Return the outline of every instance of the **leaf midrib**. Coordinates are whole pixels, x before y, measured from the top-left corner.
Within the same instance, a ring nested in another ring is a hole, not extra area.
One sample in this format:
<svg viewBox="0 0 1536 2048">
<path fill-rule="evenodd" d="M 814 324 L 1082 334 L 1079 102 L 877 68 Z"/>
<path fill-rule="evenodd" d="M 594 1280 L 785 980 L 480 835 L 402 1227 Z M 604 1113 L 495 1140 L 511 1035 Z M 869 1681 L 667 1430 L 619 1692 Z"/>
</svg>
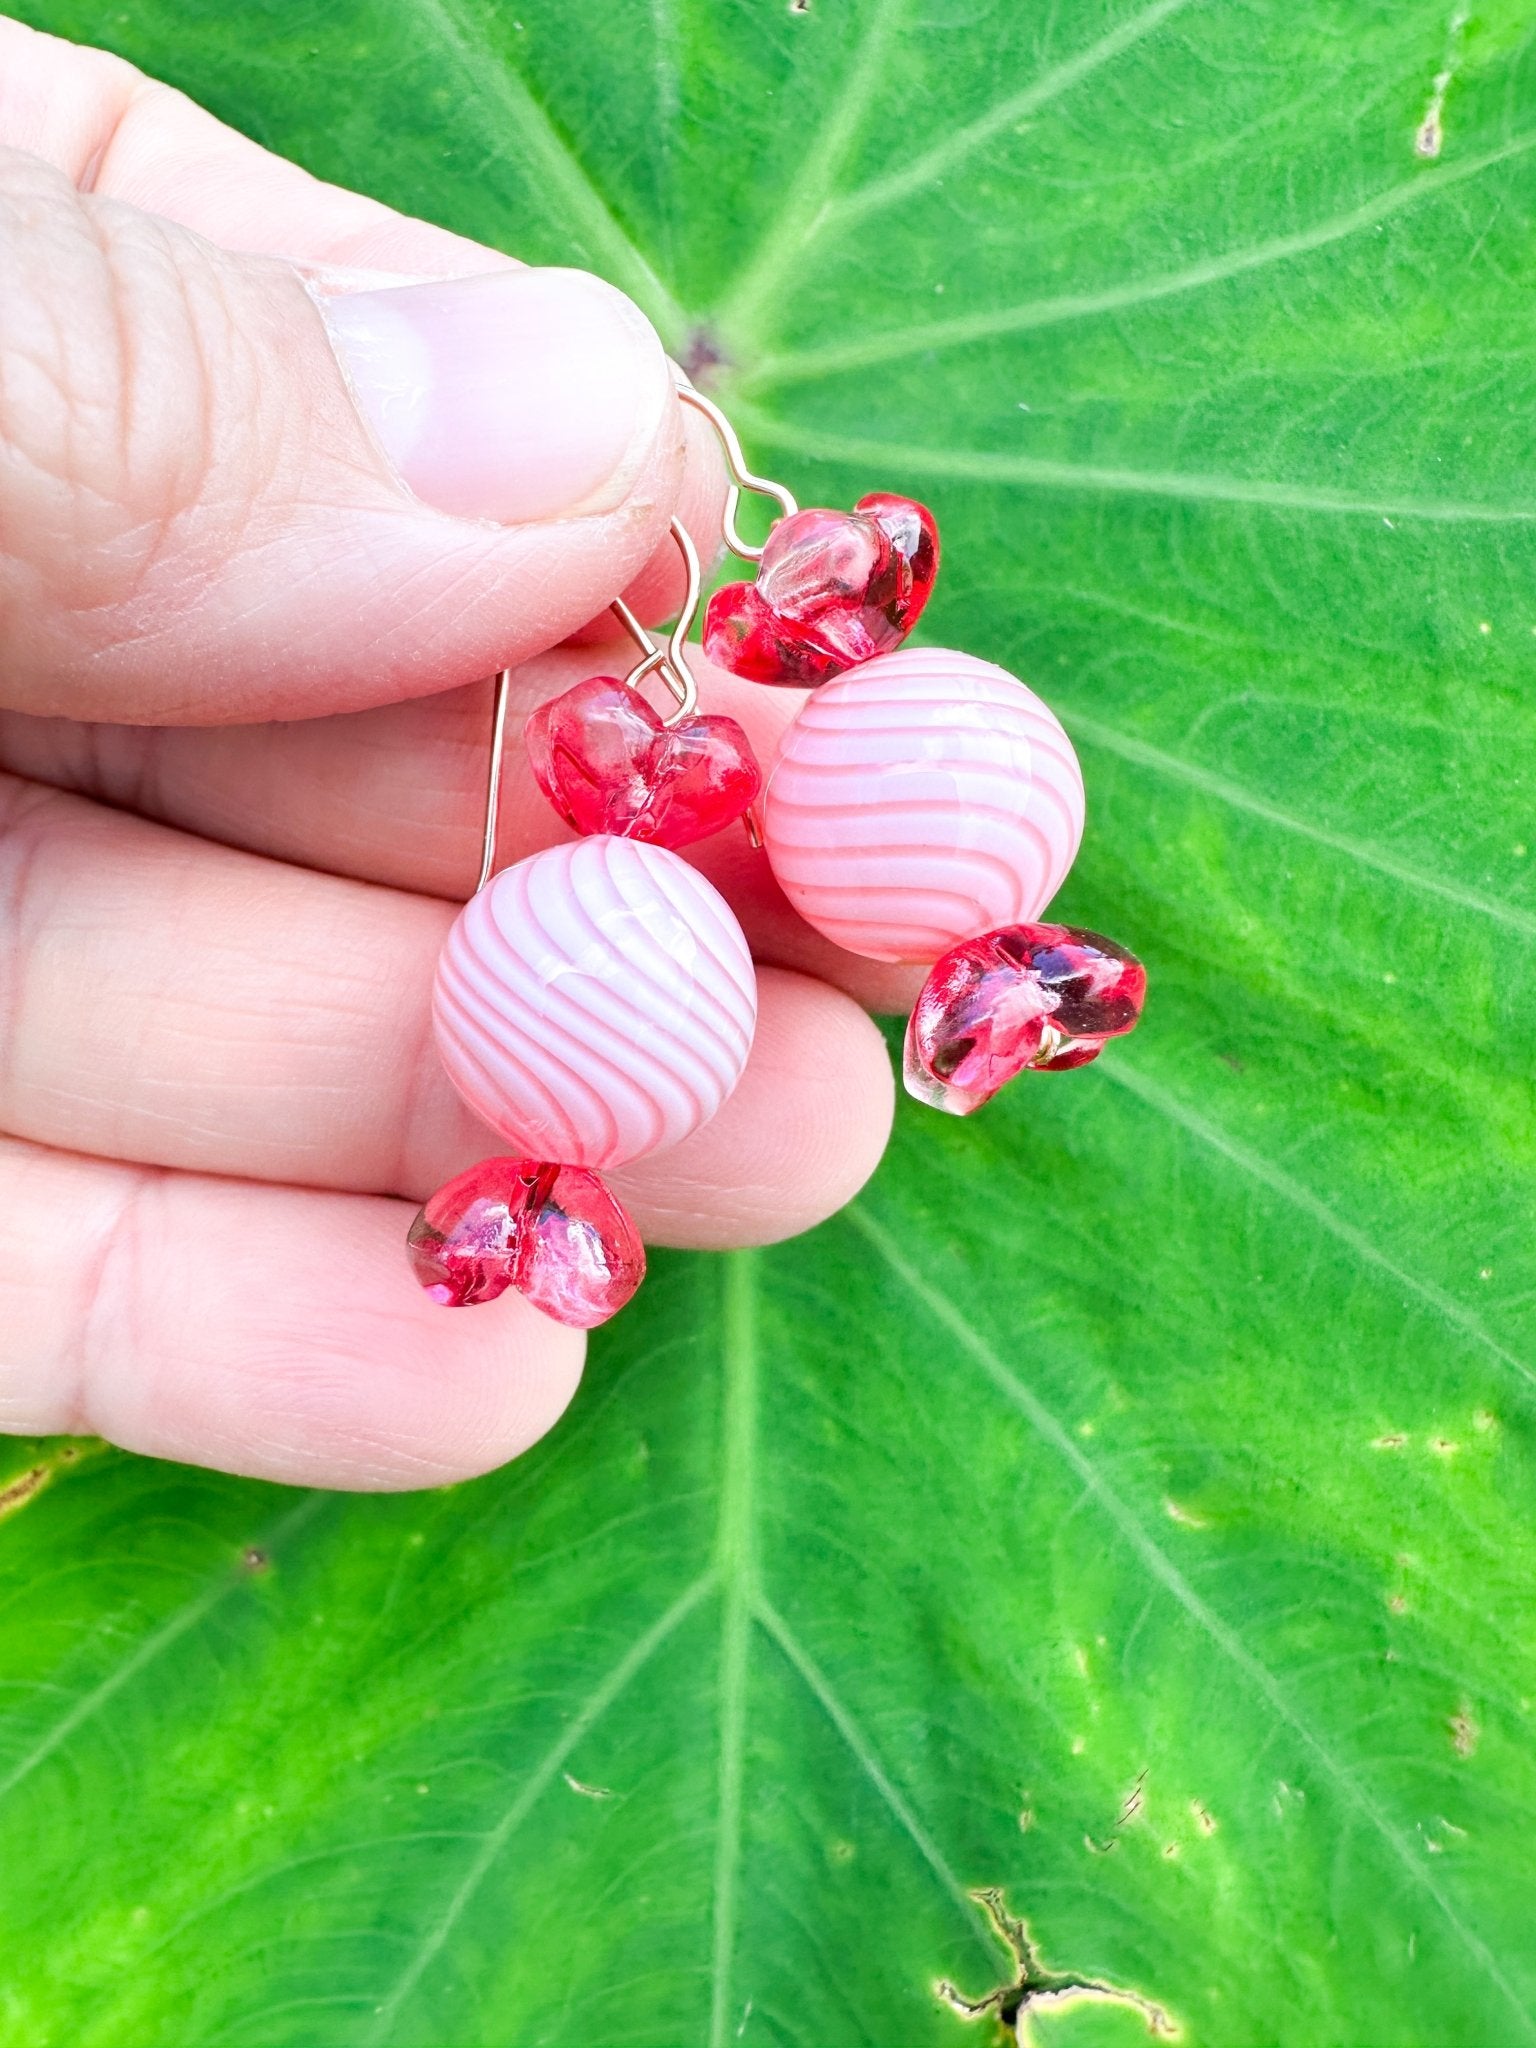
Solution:
<svg viewBox="0 0 1536 2048">
<path fill-rule="evenodd" d="M 757 1595 L 758 1255 L 744 1250 L 726 1259 L 722 1292 L 722 1469 L 715 1569 L 722 1589 L 719 1692 L 720 1727 L 711 1967 L 710 2048 L 725 2048 L 730 2020 L 732 1965 L 735 1947 L 752 1617 Z"/>
</svg>

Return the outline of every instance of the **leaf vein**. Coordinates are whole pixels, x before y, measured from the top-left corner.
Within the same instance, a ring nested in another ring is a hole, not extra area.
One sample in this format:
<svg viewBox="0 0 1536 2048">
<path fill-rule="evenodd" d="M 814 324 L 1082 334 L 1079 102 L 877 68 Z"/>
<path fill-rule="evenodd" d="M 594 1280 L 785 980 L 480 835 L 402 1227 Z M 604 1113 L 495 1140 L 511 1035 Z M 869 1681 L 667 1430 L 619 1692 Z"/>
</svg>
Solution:
<svg viewBox="0 0 1536 2048">
<path fill-rule="evenodd" d="M 826 208 L 822 224 L 846 225 L 893 204 L 934 181 L 1005 128 L 1042 109 L 1144 39 L 1191 4 L 1191 0 L 1155 0 L 1076 55 L 1062 61 L 1015 94 L 1002 101 L 898 171 L 871 182 Z"/>
<path fill-rule="evenodd" d="M 757 1327 L 758 1263 L 752 1251 L 737 1251 L 724 1262 L 723 1274 L 721 1491 L 715 1569 L 721 1586 L 720 1724 L 711 1965 L 710 2048 L 725 2048 L 730 2020 L 732 1968 L 736 1941 L 752 1609 L 756 1588 Z"/>
<path fill-rule="evenodd" d="M 843 1701 L 776 1608 L 764 1595 L 755 1602 L 756 1618 L 811 1693 L 881 1799 L 953 1902 L 959 1907 L 989 1955 L 993 1952 L 980 1923 L 972 1896 L 954 1872 L 935 1841 L 885 1771 L 874 1750 Z"/>
<path fill-rule="evenodd" d="M 226 1568 L 203 1592 L 167 1617 L 111 1672 L 77 1700 L 38 1743 L 0 1781 L 0 1799 L 8 1795 L 143 1670 L 203 1620 L 245 1580 L 238 1568 Z M 272 1549 L 310 1522 L 323 1505 L 337 1497 L 316 1492 L 254 1539 L 256 1548 Z"/>
<path fill-rule="evenodd" d="M 1095 292 L 1075 293 L 879 333 L 848 343 L 766 359 L 753 374 L 751 382 L 782 384 L 888 363 L 975 342 L 1131 308 L 1194 291 L 1331 246 L 1488 169 L 1536 148 L 1536 134 L 1531 132 L 1473 159 L 1421 172 L 1348 211 L 1299 230 L 1213 256 L 1183 269 L 1111 285 Z"/>
<path fill-rule="evenodd" d="M 422 1940 L 386 1998 L 375 2009 L 375 2023 L 369 2039 L 384 2042 L 405 2003 L 439 1953 L 504 1848 L 575 1750 L 660 1648 L 716 1586 L 716 1573 L 712 1569 L 704 1571 L 627 1650 L 595 1687 L 523 1783 L 517 1795 L 488 1832 L 441 1915 Z"/>
<path fill-rule="evenodd" d="M 1316 1761 L 1351 1809 L 1376 1832 L 1414 1886 L 1436 1906 L 1446 1923 L 1518 2018 L 1524 2039 L 1536 2040 L 1536 2020 L 1485 1942 L 1468 1924 L 1370 1793 L 1300 1715 L 1275 1676 L 1248 1647 L 1234 1628 L 1198 1593 L 1046 1405 L 1012 1370 L 952 1301 L 911 1266 L 893 1237 L 857 1202 L 844 1213 L 907 1288 L 983 1370 L 994 1385 L 1077 1476 L 1150 1575 L 1203 1632 Z"/>
<path fill-rule="evenodd" d="M 1528 938 L 1536 938 L 1536 915 L 1479 892 L 1461 883 L 1430 874 L 1350 836 L 1311 822 L 1204 768 L 1120 732 L 1087 715 L 1065 711 L 1064 722 L 1087 741 L 1134 764 L 1183 782 L 1227 805 L 1333 851 L 1398 883 L 1484 916 Z"/>
<path fill-rule="evenodd" d="M 456 63 L 470 88 L 461 106 L 486 118 L 485 101 L 494 95 L 503 121 L 485 121 L 496 147 L 504 149 L 514 142 L 532 171 L 553 189 L 576 229 L 618 284 L 636 298 L 673 341 L 679 340 L 689 324 L 683 309 L 619 222 L 616 214 L 525 79 L 486 44 L 458 0 L 411 0 L 420 19 L 431 27 Z"/>
<path fill-rule="evenodd" d="M 1536 1388 L 1536 1370 L 1496 1341 L 1473 1312 L 1440 1287 L 1402 1268 L 1355 1226 L 1345 1220 L 1316 1195 L 1259 1154 L 1248 1149 L 1140 1073 L 1122 1057 L 1106 1065 L 1104 1078 L 1122 1087 L 1315 1222 L 1323 1230 L 1431 1309 L 1520 1378 L 1528 1388 Z"/>
<path fill-rule="evenodd" d="M 720 324 L 740 328 L 776 290 L 814 233 L 828 197 L 867 113 L 885 51 L 903 23 L 911 0 L 875 0 L 873 22 L 845 73 L 841 87 L 820 130 L 805 152 L 801 170 L 786 193 L 756 251 L 744 264 L 719 307 Z"/>
<path fill-rule="evenodd" d="M 1414 498 L 1406 494 L 1378 497 L 1307 483 L 1181 471 L 1144 471 L 998 451 L 926 448 L 903 442 L 891 443 L 828 434 L 776 419 L 739 400 L 734 408 L 738 426 L 813 460 L 856 464 L 865 469 L 904 470 L 949 480 L 1171 498 L 1198 503 L 1226 503 L 1327 515 L 1414 518 L 1437 524 L 1536 525 L 1536 507 Z"/>
</svg>

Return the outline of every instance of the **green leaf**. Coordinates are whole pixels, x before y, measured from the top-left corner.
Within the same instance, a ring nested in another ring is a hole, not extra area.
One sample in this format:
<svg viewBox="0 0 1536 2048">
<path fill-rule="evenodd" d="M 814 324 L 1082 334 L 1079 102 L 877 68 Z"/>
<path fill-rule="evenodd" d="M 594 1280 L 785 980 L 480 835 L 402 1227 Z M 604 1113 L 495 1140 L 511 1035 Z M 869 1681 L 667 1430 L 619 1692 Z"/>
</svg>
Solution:
<svg viewBox="0 0 1536 2048">
<path fill-rule="evenodd" d="M 1153 975 L 1145 1028 L 1084 1073 L 1024 1083 L 966 1126 L 911 1112 L 873 1189 L 809 1241 L 724 1261 L 663 1258 L 641 1304 L 601 1340 L 573 1415 L 517 1468 L 454 1492 L 392 1500 L 305 1497 L 67 1446 L 19 1447 L 0 1508 L 0 2011 L 7 2042 L 91 2048 L 606 2048 L 746 2043 L 927 2048 L 999 2036 L 957 2010 L 997 1989 L 1003 2019 L 1060 2048 L 1132 2043 L 1165 2023 L 1190 2043 L 1505 2048 L 1536 2039 L 1532 1249 L 1536 587 L 1528 274 L 1536 198 L 1536 68 L 1528 4 L 1408 0 L 798 0 L 413 0 L 409 5 L 141 0 L 130 12 L 44 0 L 26 18 L 117 48 L 314 169 L 532 257 L 589 261 L 642 298 L 675 348 L 705 355 L 756 456 L 812 502 L 911 488 L 936 505 L 948 559 L 926 632 L 1013 666 L 1057 704 L 1085 759 L 1091 831 L 1063 909 L 1134 944 Z"/>
</svg>

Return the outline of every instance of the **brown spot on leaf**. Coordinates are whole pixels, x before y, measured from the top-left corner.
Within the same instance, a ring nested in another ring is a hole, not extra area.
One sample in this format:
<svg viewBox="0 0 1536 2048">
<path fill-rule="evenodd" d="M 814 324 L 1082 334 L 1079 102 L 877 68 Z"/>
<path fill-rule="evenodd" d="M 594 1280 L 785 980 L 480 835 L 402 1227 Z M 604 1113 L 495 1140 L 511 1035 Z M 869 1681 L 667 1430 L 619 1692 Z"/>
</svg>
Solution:
<svg viewBox="0 0 1536 2048">
<path fill-rule="evenodd" d="M 1144 1804 L 1144 1790 L 1148 1772 L 1145 1766 L 1139 1773 L 1126 1795 L 1115 1824 L 1117 1830 L 1133 1821 L 1140 1812 Z"/>
<path fill-rule="evenodd" d="M 47 1482 L 51 1471 L 47 1465 L 39 1464 L 30 1468 L 0 1488 L 0 1517 L 15 1511 L 33 1498 Z"/>
</svg>

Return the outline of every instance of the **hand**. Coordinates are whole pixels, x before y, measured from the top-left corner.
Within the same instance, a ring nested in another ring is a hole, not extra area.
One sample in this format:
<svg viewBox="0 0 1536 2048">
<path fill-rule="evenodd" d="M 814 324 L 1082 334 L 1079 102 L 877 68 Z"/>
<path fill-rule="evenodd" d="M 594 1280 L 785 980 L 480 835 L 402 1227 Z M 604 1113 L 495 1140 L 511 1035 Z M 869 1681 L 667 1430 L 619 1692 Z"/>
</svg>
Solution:
<svg viewBox="0 0 1536 2048">
<path fill-rule="evenodd" d="M 433 959 L 477 862 L 490 690 L 481 677 L 518 662 L 516 713 L 587 674 L 628 668 L 627 651 L 568 642 L 622 590 L 652 617 L 678 595 L 667 521 L 675 508 L 708 547 L 721 481 L 703 424 L 682 419 L 659 343 L 635 307 L 583 274 L 522 270 L 495 253 L 311 179 L 121 63 L 0 20 L 0 1133 L 0 1427 L 27 1433 L 94 1431 L 141 1451 L 321 1486 L 402 1487 L 456 1479 L 516 1455 L 553 1423 L 579 1378 L 583 1341 L 510 1296 L 484 1311 L 443 1312 L 419 1293 L 405 1265 L 404 1231 L 428 1190 L 500 1144 L 459 1105 L 437 1068 L 427 1017 Z M 808 1227 L 849 1199 L 877 1162 L 892 1111 L 888 1060 L 860 1001 L 900 1005 L 911 978 L 841 956 L 794 919 L 742 835 L 700 849 L 762 960 L 759 1039 L 740 1089 L 712 1125 L 614 1181 L 653 1242 L 710 1247 L 766 1242 Z M 518 759 L 509 760 L 504 860 L 562 836 Z M 712 677 L 710 704 L 742 719 L 765 752 L 796 700 Z"/>
</svg>

